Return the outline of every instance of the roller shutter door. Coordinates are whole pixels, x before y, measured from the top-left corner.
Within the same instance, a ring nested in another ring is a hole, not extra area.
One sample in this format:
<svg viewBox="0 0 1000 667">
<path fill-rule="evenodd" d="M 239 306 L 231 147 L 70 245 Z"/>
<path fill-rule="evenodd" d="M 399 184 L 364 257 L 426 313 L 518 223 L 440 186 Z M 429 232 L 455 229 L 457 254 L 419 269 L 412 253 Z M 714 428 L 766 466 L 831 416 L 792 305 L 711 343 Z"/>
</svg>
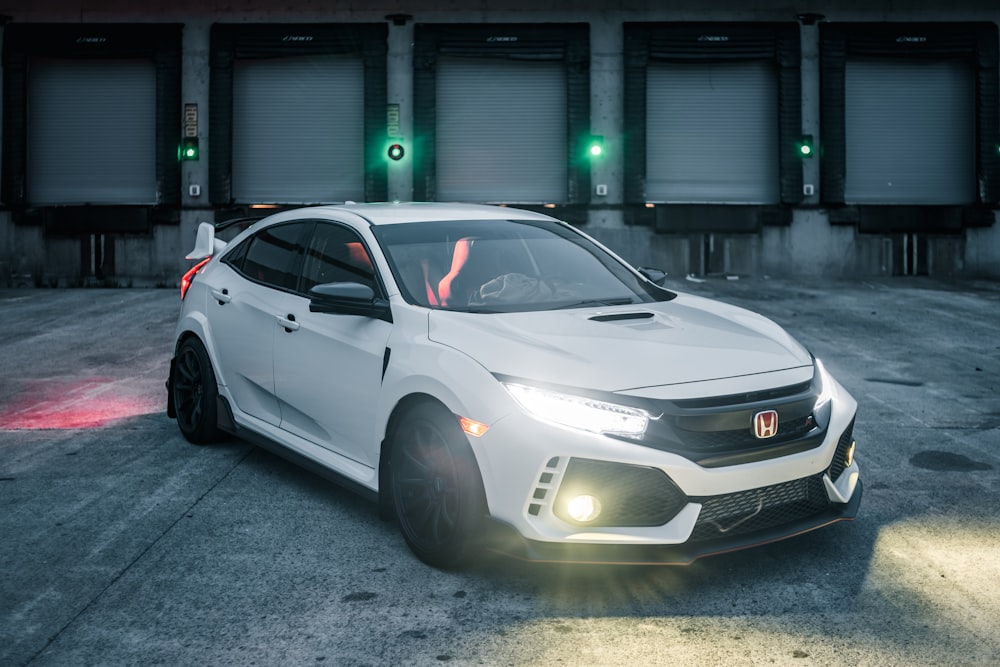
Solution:
<svg viewBox="0 0 1000 667">
<path fill-rule="evenodd" d="M 777 74 L 773 61 L 745 61 L 720 63 L 650 63 L 647 72 L 647 109 L 646 200 L 654 202 L 697 203 L 772 204 L 780 201 Z"/>
<path fill-rule="evenodd" d="M 436 148 L 437 200 L 445 201 L 528 203 L 564 203 L 567 198 L 568 167 L 566 75 L 563 62 L 525 61 L 475 58 L 441 57 L 437 64 Z"/>
<path fill-rule="evenodd" d="M 241 203 L 268 203 L 301 204 L 364 200 L 364 71 L 361 57 L 352 55 L 330 55 L 290 58 L 257 59 L 234 62 L 233 78 L 233 199 Z"/>
<path fill-rule="evenodd" d="M 27 197 L 32 205 L 110 204 L 157 204 L 156 152 L 156 70 L 153 62 L 125 60 L 57 60 L 40 58 L 32 61 L 28 88 L 27 177 Z"/>
<path fill-rule="evenodd" d="M 967 204 L 975 201 L 975 97 L 973 69 L 963 60 L 859 59 L 847 60 L 845 68 L 845 128 L 846 136 L 845 201 L 849 203 L 911 204 Z"/>
</svg>

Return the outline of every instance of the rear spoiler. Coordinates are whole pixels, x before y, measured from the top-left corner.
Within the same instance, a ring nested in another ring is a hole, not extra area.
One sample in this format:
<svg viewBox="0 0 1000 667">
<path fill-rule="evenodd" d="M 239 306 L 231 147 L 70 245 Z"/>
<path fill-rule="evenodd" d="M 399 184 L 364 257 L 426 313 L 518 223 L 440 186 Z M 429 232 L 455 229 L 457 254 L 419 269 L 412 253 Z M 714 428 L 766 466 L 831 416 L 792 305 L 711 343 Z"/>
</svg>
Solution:
<svg viewBox="0 0 1000 667">
<path fill-rule="evenodd" d="M 229 243 L 215 237 L 215 233 L 233 226 L 244 228 L 262 219 L 262 216 L 248 216 L 227 220 L 215 223 L 201 222 L 198 228 L 195 247 L 186 257 L 186 259 L 195 260 L 210 257 L 222 251 Z"/>
<path fill-rule="evenodd" d="M 189 260 L 197 260 L 210 257 L 222 250 L 227 246 L 227 242 L 215 237 L 215 225 L 207 222 L 201 222 L 198 227 L 195 246 L 194 248 L 185 258 Z"/>
</svg>

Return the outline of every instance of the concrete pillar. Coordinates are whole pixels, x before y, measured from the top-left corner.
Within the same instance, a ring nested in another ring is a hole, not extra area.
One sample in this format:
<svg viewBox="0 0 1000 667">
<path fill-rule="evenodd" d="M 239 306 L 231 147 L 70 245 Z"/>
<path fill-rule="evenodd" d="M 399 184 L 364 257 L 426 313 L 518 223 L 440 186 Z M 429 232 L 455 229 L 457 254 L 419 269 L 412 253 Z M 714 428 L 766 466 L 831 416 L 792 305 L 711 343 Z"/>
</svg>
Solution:
<svg viewBox="0 0 1000 667">
<path fill-rule="evenodd" d="M 211 143 L 209 134 L 210 38 L 211 18 L 204 17 L 186 21 L 183 34 L 182 69 L 182 105 L 197 104 L 200 157 L 197 161 L 182 161 L 181 185 L 182 208 L 179 227 L 175 228 L 161 226 L 156 229 L 152 241 L 157 247 L 153 255 L 164 263 L 154 268 L 156 279 L 167 284 L 177 283 L 190 264 L 182 257 L 193 248 L 198 224 L 202 221 L 214 222 L 214 213 L 211 208 L 209 186 L 209 159 L 211 152 Z M 183 105 L 178 114 L 184 114 Z"/>
<path fill-rule="evenodd" d="M 802 58 L 801 64 L 802 92 L 802 133 L 813 135 L 815 152 L 813 159 L 803 159 L 803 176 L 804 192 L 807 196 L 803 200 L 802 205 L 819 205 L 820 154 L 822 147 L 822 137 L 820 133 L 820 72 L 819 49 L 819 29 L 818 22 L 814 22 L 810 25 L 806 24 L 800 25 Z M 811 185 L 812 195 L 808 194 Z"/>
<path fill-rule="evenodd" d="M 598 227 L 624 228 L 623 202 L 624 144 L 623 107 L 624 82 L 623 57 L 623 29 L 620 15 L 614 15 L 610 12 L 594 13 L 591 23 L 590 41 L 591 55 L 591 134 L 604 136 L 604 157 L 592 162 L 592 182 L 591 199 L 592 207 L 588 215 L 588 226 Z M 597 194 L 598 186 L 605 186 L 607 194 Z"/>
<path fill-rule="evenodd" d="M 411 19 L 400 25 L 390 20 L 388 35 L 387 74 L 387 101 L 389 105 L 397 105 L 399 113 L 399 132 L 406 154 L 402 160 L 389 162 L 388 177 L 388 196 L 390 200 L 408 201 L 413 198 L 413 162 L 414 158 L 413 117 L 413 53 L 414 25 Z"/>
</svg>

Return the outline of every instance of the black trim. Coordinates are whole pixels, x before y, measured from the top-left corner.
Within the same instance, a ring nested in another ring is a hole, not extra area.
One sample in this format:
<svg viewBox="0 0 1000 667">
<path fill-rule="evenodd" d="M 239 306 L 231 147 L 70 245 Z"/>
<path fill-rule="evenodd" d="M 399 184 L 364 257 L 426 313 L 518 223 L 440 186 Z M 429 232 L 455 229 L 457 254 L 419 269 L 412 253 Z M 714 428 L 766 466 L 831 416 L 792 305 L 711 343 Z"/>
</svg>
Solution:
<svg viewBox="0 0 1000 667">
<path fill-rule="evenodd" d="M 235 436 L 267 451 L 358 495 L 370 502 L 378 503 L 379 493 L 339 473 L 333 471 L 313 459 L 274 441 L 256 432 L 240 426 L 234 423 L 234 429 L 230 432 Z"/>
<path fill-rule="evenodd" d="M 31 58 L 98 59 L 135 58 L 152 60 L 156 70 L 156 151 L 157 205 L 180 205 L 180 167 L 177 157 L 182 125 L 181 102 L 181 24 L 50 24 L 13 24 L 4 28 L 3 53 L 4 79 L 2 184 L 0 190 L 4 204 L 16 211 L 23 211 L 32 204 L 27 199 L 27 127 L 29 113 L 27 103 Z M 98 223 L 85 232 L 123 231 L 112 221 L 107 228 Z M 145 227 L 124 231 L 148 231 Z M 163 222 L 172 222 L 167 215 Z"/>
<path fill-rule="evenodd" d="M 757 233 L 765 226 L 789 226 L 793 218 L 792 209 L 784 206 L 763 205 L 671 204 L 673 205 L 656 205 L 652 210 L 652 223 L 655 231 L 663 233 Z"/>
<path fill-rule="evenodd" d="M 513 527 L 495 520 L 491 521 L 488 548 L 492 551 L 525 561 L 591 564 L 651 565 L 688 565 L 700 558 L 732 552 L 763 545 L 797 536 L 840 521 L 853 520 L 857 514 L 861 502 L 863 487 L 859 481 L 850 501 L 843 505 L 834 504 L 824 512 L 777 527 L 750 533 L 700 542 L 669 545 L 577 544 L 543 542 L 524 538 Z"/>
<path fill-rule="evenodd" d="M 218 393 L 216 397 L 217 407 L 217 427 L 226 432 L 232 434 L 236 434 L 238 428 L 234 418 L 232 409 L 227 399 Z"/>
<path fill-rule="evenodd" d="M 674 209 L 672 205 L 658 206 L 655 217 L 642 210 L 646 201 L 646 176 L 647 70 L 650 62 L 701 62 L 751 60 L 773 60 L 778 68 L 778 99 L 780 200 L 783 205 L 795 205 L 803 200 L 802 166 L 795 145 L 801 136 L 801 45 L 798 23 L 625 23 L 624 27 L 624 125 L 626 129 L 624 140 L 624 201 L 631 210 L 625 219 L 630 223 L 649 224 L 652 217 L 658 231 L 724 231 L 757 232 L 762 222 L 746 212 L 747 206 L 712 205 L 698 206 L 700 212 L 710 209 L 717 211 L 715 223 L 685 223 L 685 217 L 673 222 L 684 210 L 659 212 L 661 208 Z M 785 216 L 777 216 L 777 224 L 787 224 Z M 705 39 L 721 36 L 726 39 Z"/>
<path fill-rule="evenodd" d="M 91 206 L 84 206 L 48 206 L 14 214 L 14 220 L 18 222 L 33 221 L 40 222 L 47 236 L 64 237 L 74 237 L 87 234 L 124 233 L 151 233 L 156 207 L 123 205 Z M 170 211 L 160 210 L 161 215 L 156 221 L 165 223 L 177 222 L 173 219 L 177 212 L 176 209 Z"/>
<path fill-rule="evenodd" d="M 852 55 L 906 58 L 965 58 L 973 65 L 975 74 L 976 153 L 977 206 L 942 206 L 930 207 L 860 206 L 861 231 L 872 232 L 915 231 L 957 232 L 968 218 L 975 225 L 986 218 L 982 209 L 1000 204 L 1000 157 L 997 147 L 1000 142 L 1000 83 L 998 79 L 998 39 L 996 23 L 825 23 L 820 25 L 821 121 L 823 132 L 821 155 L 821 195 L 824 205 L 844 206 L 846 173 L 845 67 L 847 59 Z M 915 222 L 908 222 L 901 216 L 903 210 L 925 209 Z"/>
<path fill-rule="evenodd" d="M 176 411 L 173 393 L 173 383 L 176 361 L 176 357 L 172 356 L 169 363 L 168 377 L 165 383 L 165 385 L 167 392 L 167 400 L 166 413 L 169 418 L 174 419 L 176 418 Z"/>
<path fill-rule="evenodd" d="M 370 24 L 214 24 L 211 29 L 210 64 L 210 99 L 209 128 L 212 144 L 209 154 L 209 188 L 212 205 L 229 206 L 236 204 L 232 197 L 232 168 L 233 64 L 236 59 L 247 59 L 357 53 L 362 55 L 364 71 L 364 129 L 365 163 L 364 194 L 366 201 L 384 201 L 388 196 L 387 165 L 382 155 L 387 135 L 386 120 L 387 88 L 387 27 L 384 23 Z"/>
<path fill-rule="evenodd" d="M 416 24 L 414 51 L 414 200 L 434 201 L 436 196 L 436 69 L 438 54 L 459 55 L 463 57 L 563 61 L 567 75 L 567 157 L 568 171 L 567 200 L 556 204 L 588 204 L 590 200 L 591 180 L 590 165 L 584 156 L 584 143 L 590 135 L 590 80 L 589 25 L 577 23 L 558 24 Z"/>
</svg>

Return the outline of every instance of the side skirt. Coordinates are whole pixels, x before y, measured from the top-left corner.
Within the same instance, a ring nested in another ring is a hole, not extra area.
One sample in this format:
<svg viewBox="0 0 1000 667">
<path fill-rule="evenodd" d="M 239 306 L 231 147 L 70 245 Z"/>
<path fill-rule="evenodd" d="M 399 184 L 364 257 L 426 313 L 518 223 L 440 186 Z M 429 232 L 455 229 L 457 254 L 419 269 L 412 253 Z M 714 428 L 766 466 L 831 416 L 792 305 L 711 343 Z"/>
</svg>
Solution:
<svg viewBox="0 0 1000 667">
<path fill-rule="evenodd" d="M 374 503 L 378 503 L 379 493 L 363 486 L 352 480 L 321 465 L 312 459 L 266 437 L 241 427 L 235 423 L 231 407 L 226 399 L 220 395 L 218 399 L 218 424 L 219 428 L 237 437 L 263 449 L 313 473 Z"/>
</svg>

